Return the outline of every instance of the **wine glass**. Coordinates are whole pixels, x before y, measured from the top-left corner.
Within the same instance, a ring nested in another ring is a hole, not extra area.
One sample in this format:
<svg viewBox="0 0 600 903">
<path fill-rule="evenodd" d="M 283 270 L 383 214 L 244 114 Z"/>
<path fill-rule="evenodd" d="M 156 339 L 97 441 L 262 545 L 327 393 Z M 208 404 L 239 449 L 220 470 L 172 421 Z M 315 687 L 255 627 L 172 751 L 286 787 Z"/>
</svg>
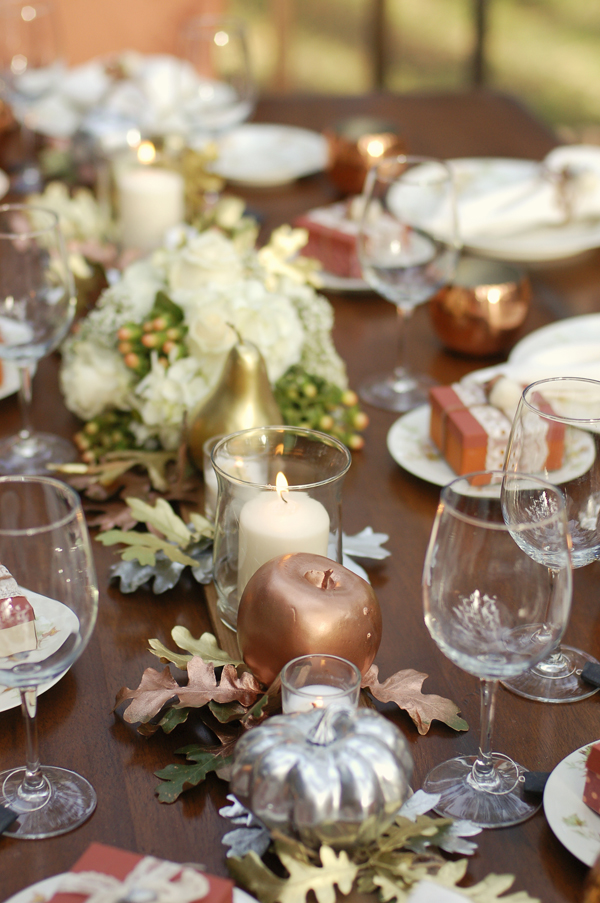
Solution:
<svg viewBox="0 0 600 903">
<path fill-rule="evenodd" d="M 539 475 L 560 488 L 565 498 L 573 549 L 572 553 L 573 567 L 585 566 L 600 557 L 600 382 L 582 378 L 559 377 L 537 381 L 526 388 L 522 395 L 514 419 L 505 459 L 505 469 L 512 472 L 525 471 Z M 593 695 L 598 689 L 580 678 L 586 662 L 597 663 L 594 657 L 578 649 L 563 645 L 529 671 L 503 682 L 513 692 L 530 699 L 555 703 L 575 701 Z"/>
<path fill-rule="evenodd" d="M 36 105 L 55 88 L 63 68 L 59 46 L 59 31 L 56 12 L 52 0 L 0 0 L 0 95 L 10 104 L 21 127 L 23 159 L 19 167 L 13 189 L 26 193 L 38 189 L 41 184 L 41 177 L 34 153 L 34 134 L 36 127 Z"/>
<path fill-rule="evenodd" d="M 63 463 L 74 460 L 77 455 L 73 445 L 61 437 L 32 431 L 31 418 L 32 379 L 38 361 L 57 347 L 67 333 L 75 312 L 76 298 L 57 215 L 51 211 L 27 205 L 9 205 L 0 205 L 0 358 L 17 366 L 20 377 L 20 397 L 22 416 L 22 427 L 18 434 L 0 443 L 0 473 L 45 473 L 49 463 Z"/>
<path fill-rule="evenodd" d="M 482 827 L 499 827 L 519 823 L 534 813 L 541 803 L 531 802 L 523 796 L 524 768 L 507 756 L 492 752 L 491 738 L 498 680 L 520 674 L 545 657 L 561 638 L 569 617 L 572 589 L 570 546 L 565 504 L 560 491 L 551 484 L 522 473 L 487 472 L 460 477 L 443 489 L 426 556 L 423 578 L 424 620 L 435 643 L 452 662 L 481 680 L 481 735 L 478 756 L 460 756 L 438 765 L 428 774 L 422 787 L 426 792 L 441 795 L 435 810 L 445 816 L 468 819 Z"/>
<path fill-rule="evenodd" d="M 26 839 L 50 837 L 68 832 L 86 820 L 96 807 L 96 795 L 88 781 L 74 772 L 58 767 L 40 765 L 36 721 L 37 691 L 40 686 L 61 676 L 78 658 L 88 643 L 96 620 L 98 595 L 90 541 L 78 496 L 70 487 L 51 477 L 35 476 L 0 476 L 0 562 L 15 580 L 0 572 L 0 685 L 19 689 L 26 731 L 27 753 L 25 766 L 0 773 L 0 803 L 19 815 L 4 834 Z"/>
<path fill-rule="evenodd" d="M 244 121 L 251 115 L 255 103 L 256 93 L 251 72 L 244 23 L 236 19 L 204 15 L 192 18 L 184 26 L 180 35 L 180 57 L 192 64 L 195 76 L 188 88 L 183 110 L 191 123 L 193 132 L 214 138 Z"/>
<path fill-rule="evenodd" d="M 427 401 L 427 394 L 432 382 L 426 375 L 414 373 L 404 365 L 403 356 L 405 325 L 416 306 L 426 301 L 454 277 L 459 251 L 455 193 L 452 172 L 444 162 L 428 158 L 400 155 L 381 158 L 367 174 L 362 197 L 363 209 L 357 241 L 358 255 L 364 279 L 377 292 L 396 305 L 399 325 L 399 351 L 398 364 L 392 373 L 374 375 L 358 388 L 363 400 L 377 407 L 400 412 L 405 412 Z"/>
</svg>

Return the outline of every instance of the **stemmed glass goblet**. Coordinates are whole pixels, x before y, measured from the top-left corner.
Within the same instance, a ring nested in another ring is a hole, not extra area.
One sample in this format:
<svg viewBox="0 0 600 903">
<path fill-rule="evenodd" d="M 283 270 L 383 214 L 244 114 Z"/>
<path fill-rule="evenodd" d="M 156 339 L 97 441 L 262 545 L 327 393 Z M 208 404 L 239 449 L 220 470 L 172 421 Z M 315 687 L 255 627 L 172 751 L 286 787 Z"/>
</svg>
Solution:
<svg viewBox="0 0 600 903">
<path fill-rule="evenodd" d="M 215 138 L 221 133 L 238 125 L 249 117 L 255 104 L 255 87 L 251 72 L 244 24 L 241 20 L 204 15 L 192 18 L 184 26 L 180 35 L 180 56 L 192 64 L 197 77 L 185 101 L 184 110 L 199 135 Z"/>
<path fill-rule="evenodd" d="M 572 543 L 573 568 L 585 566 L 600 557 L 600 382 L 583 378 L 560 377 L 536 381 L 524 390 L 514 418 L 505 459 L 505 469 L 511 472 L 526 471 L 544 478 L 560 488 L 565 498 Z M 596 663 L 596 658 L 581 650 L 563 645 L 527 672 L 503 681 L 504 685 L 519 695 L 539 701 L 562 703 L 583 699 L 597 692 L 597 688 L 582 679 L 581 672 L 587 662 Z"/>
<path fill-rule="evenodd" d="M 358 255 L 364 279 L 372 289 L 396 305 L 399 325 L 399 360 L 394 372 L 372 376 L 359 387 L 359 394 L 363 400 L 377 407 L 400 412 L 405 412 L 427 401 L 427 392 L 433 381 L 423 374 L 413 373 L 403 362 L 405 325 L 416 307 L 429 299 L 453 279 L 458 259 L 459 244 L 453 176 L 449 166 L 442 161 L 424 157 L 400 155 L 382 157 L 367 174 L 362 197 L 363 207 L 357 242 Z"/>
<path fill-rule="evenodd" d="M 4 832 L 8 835 L 26 839 L 50 837 L 68 832 L 89 817 L 96 805 L 96 795 L 88 781 L 74 772 L 54 766 L 40 766 L 36 721 L 37 687 L 61 676 L 78 658 L 88 643 L 96 620 L 98 594 L 90 540 L 78 496 L 70 487 L 50 477 L 34 476 L 0 476 L 0 562 L 11 574 L 18 587 L 7 585 L 8 578 L 3 574 L 0 608 L 2 626 L 0 652 L 0 685 L 19 689 L 26 731 L 27 749 L 26 766 L 0 773 L 0 804 L 16 812 L 19 818 Z"/>
<path fill-rule="evenodd" d="M 58 20 L 52 0 L 0 0 L 0 94 L 12 107 L 21 127 L 23 159 L 19 167 L 13 189 L 26 193 L 38 189 L 41 184 L 40 170 L 34 155 L 34 134 L 36 127 L 35 107 L 55 86 L 64 66 L 61 57 Z"/>
<path fill-rule="evenodd" d="M 0 473 L 44 473 L 48 463 L 64 463 L 76 459 L 76 450 L 69 441 L 51 434 L 33 432 L 31 419 L 32 378 L 39 360 L 55 349 L 66 335 L 74 317 L 76 301 L 72 277 L 68 267 L 63 239 L 56 214 L 48 210 L 27 205 L 9 205 L 0 205 L 0 358 L 17 366 L 19 372 L 22 427 L 17 435 L 0 443 Z"/>
<path fill-rule="evenodd" d="M 528 801 L 523 794 L 523 768 L 507 756 L 492 752 L 491 740 L 498 680 L 523 673 L 533 664 L 543 659 L 563 635 L 570 611 L 572 584 L 569 540 L 565 504 L 559 489 L 527 474 L 486 472 L 459 477 L 443 489 L 425 560 L 423 586 L 425 622 L 435 643 L 452 662 L 481 680 L 481 735 L 478 756 L 458 756 L 435 767 L 427 776 L 422 787 L 426 792 L 441 795 L 435 810 L 445 816 L 468 819 L 479 826 L 490 828 L 517 824 L 532 815 L 541 803 Z"/>
</svg>

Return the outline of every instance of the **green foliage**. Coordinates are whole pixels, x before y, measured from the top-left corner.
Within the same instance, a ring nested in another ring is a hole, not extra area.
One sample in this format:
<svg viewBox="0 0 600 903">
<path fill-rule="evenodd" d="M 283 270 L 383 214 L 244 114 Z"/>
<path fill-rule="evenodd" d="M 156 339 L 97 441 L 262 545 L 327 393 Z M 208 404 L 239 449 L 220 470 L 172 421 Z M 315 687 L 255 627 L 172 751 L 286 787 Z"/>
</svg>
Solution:
<svg viewBox="0 0 600 903">
<path fill-rule="evenodd" d="M 233 757 L 224 757 L 195 744 L 176 750 L 177 754 L 185 755 L 187 761 L 194 764 L 172 764 L 154 773 L 164 781 L 156 788 L 156 793 L 160 802 L 167 803 L 172 803 L 176 801 L 182 792 L 201 783 L 211 771 L 217 771 L 231 763 Z"/>
</svg>

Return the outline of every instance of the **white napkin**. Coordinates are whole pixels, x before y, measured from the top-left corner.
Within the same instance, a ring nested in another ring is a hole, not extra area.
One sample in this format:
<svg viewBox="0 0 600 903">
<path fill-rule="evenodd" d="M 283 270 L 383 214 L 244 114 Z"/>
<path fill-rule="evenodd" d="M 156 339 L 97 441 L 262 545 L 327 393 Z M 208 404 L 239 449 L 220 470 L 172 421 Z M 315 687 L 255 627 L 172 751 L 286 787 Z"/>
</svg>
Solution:
<svg viewBox="0 0 600 903">
<path fill-rule="evenodd" d="M 495 185 L 491 169 L 489 183 L 483 178 L 469 182 L 468 171 L 461 175 L 460 162 L 457 166 L 459 228 L 462 239 L 467 242 L 483 236 L 511 236 L 542 227 L 560 226 L 570 221 L 600 217 L 600 147 L 579 145 L 560 147 L 552 151 L 532 173 L 524 171 L 521 177 L 508 184 Z"/>
</svg>

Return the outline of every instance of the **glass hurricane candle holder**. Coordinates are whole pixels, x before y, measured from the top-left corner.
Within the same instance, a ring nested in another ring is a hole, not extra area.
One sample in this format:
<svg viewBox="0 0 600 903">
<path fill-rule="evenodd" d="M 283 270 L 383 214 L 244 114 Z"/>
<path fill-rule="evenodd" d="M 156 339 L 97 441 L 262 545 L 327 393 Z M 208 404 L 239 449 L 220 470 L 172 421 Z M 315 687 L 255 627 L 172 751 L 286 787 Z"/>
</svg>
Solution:
<svg viewBox="0 0 600 903">
<path fill-rule="evenodd" d="M 323 654 L 309 654 L 294 659 L 287 663 L 281 672 L 282 709 L 284 713 L 304 712 L 316 708 L 325 708 L 334 705 L 353 710 L 358 707 L 361 684 L 361 673 L 357 666 L 345 659 L 336 656 Z"/>
<path fill-rule="evenodd" d="M 282 426 L 255 428 L 225 436 L 213 449 L 212 460 L 218 483 L 213 565 L 220 617 L 232 630 L 236 628 L 238 607 L 245 585 L 260 566 L 279 555 L 304 552 L 326 556 L 338 562 L 342 561 L 341 494 L 343 479 L 351 463 L 350 453 L 342 443 L 328 435 L 308 429 Z"/>
</svg>

